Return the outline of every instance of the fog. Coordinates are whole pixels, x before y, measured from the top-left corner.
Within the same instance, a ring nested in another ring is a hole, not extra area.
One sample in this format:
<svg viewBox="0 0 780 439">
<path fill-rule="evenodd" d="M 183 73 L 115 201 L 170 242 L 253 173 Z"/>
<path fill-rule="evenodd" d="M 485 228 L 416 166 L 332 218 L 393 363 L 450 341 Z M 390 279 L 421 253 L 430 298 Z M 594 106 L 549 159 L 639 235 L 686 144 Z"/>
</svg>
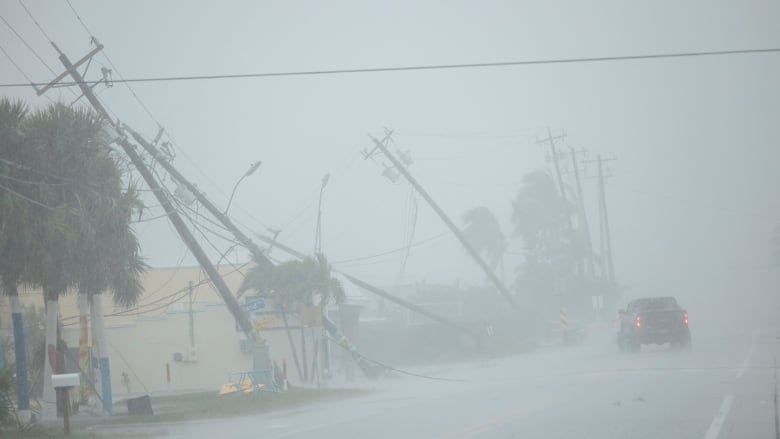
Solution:
<svg viewBox="0 0 780 439">
<path fill-rule="evenodd" d="M 556 423 L 551 413 L 579 413 L 575 407 L 542 398 L 521 401 L 519 394 L 557 394 L 574 385 L 596 394 L 573 394 L 573 400 L 616 402 L 632 377 L 604 378 L 607 370 L 687 369 L 692 379 L 669 378 L 702 399 L 677 394 L 679 401 L 699 406 L 674 434 L 683 437 L 704 437 L 723 396 L 710 385 L 722 377 L 695 370 L 712 367 L 738 374 L 743 361 L 767 366 L 775 348 L 778 277 L 773 238 L 780 219 L 780 86 L 780 54 L 763 53 L 495 67 L 181 81 L 151 81 L 101 88 L 100 97 L 118 118 L 151 139 L 162 124 L 175 152 L 174 166 L 222 207 L 235 189 L 229 215 L 247 232 L 271 236 L 277 229 L 279 241 L 302 252 L 313 253 L 322 177 L 331 174 L 322 194 L 322 249 L 335 268 L 392 291 L 399 285 L 485 286 L 486 276 L 430 206 L 417 195 L 417 215 L 413 215 L 412 188 L 403 178 L 394 183 L 382 176 L 386 159 L 365 159 L 360 151 L 373 149 L 371 138 L 393 129 L 392 150 L 408 151 L 413 161 L 408 169 L 460 228 L 466 211 L 484 205 L 494 214 L 509 244 L 504 258 L 507 284 L 512 284 L 527 248 L 514 229 L 512 204 L 529 172 L 540 170 L 555 175 L 544 140 L 550 131 L 562 151 L 583 150 L 584 203 L 597 251 L 599 215 L 596 156 L 607 158 L 606 196 L 619 300 L 592 322 L 584 314 L 573 317 L 592 331 L 587 340 L 566 349 L 553 335 L 544 335 L 552 350 L 491 360 L 479 355 L 442 369 L 407 358 L 394 358 L 421 373 L 468 379 L 469 390 L 421 381 L 377 384 L 382 394 L 430 402 L 455 398 L 491 401 L 492 416 L 477 409 L 469 414 L 504 426 L 505 406 L 492 400 L 504 383 L 518 392 L 498 399 Z M 124 78 L 320 71 L 780 48 L 780 3 L 766 1 L 624 2 L 436 2 L 238 2 L 93 2 L 70 0 L 84 21 Z M 616 311 L 634 298 L 673 295 L 690 315 L 694 350 L 685 353 L 651 345 L 635 356 L 618 354 L 611 325 Z M 24 1 L 55 43 L 74 61 L 90 51 L 89 37 L 66 2 Z M 157 268 L 197 265 L 165 218 L 136 224 L 146 262 Z M 58 73 L 57 55 L 18 2 L 4 1 L 0 13 Z M 5 26 L 0 25 L 0 44 L 34 81 L 45 82 L 54 77 Z M 512 437 L 513 430 L 438 429 L 407 432 L 412 437 Z M 741 403 L 745 410 L 771 398 L 755 389 L 772 384 L 761 370 L 750 378 L 751 394 Z M 38 107 L 49 104 L 29 87 L 2 88 L 2 93 Z M 25 78 L 6 60 L 0 64 L 0 83 L 26 83 Z M 201 242 L 214 262 L 231 246 L 231 241 L 213 236 L 212 244 Z M 749 421 L 724 418 L 735 438 L 765 430 L 741 430 Z M 619 437 L 631 430 L 627 420 L 618 430 L 596 430 L 582 437 Z M 144 219 L 163 215 L 162 207 L 147 193 Z M 413 419 L 410 407 L 393 405 L 389 396 L 376 403 Z M 249 260 L 249 252 L 233 249 L 225 258 L 235 265 Z M 667 419 L 662 406 L 644 418 L 632 411 L 625 419 Z M 66 89 L 54 89 L 48 96 L 68 103 L 76 99 Z M 608 421 L 599 415 L 573 419 L 572 426 Z M 233 187 L 253 162 L 263 161 L 258 171 Z M 646 437 L 669 437 L 670 432 L 648 428 Z M 318 438 L 315 427 L 289 436 Z M 293 259 L 276 248 L 270 255 L 277 261 Z M 371 424 L 364 419 L 350 427 L 355 434 Z M 319 425 L 320 420 L 292 417 L 303 425 Z M 652 375 L 647 388 L 663 386 L 664 381 Z M 559 437 L 579 437 L 576 430 L 562 430 Z M 110 65 L 102 54 L 93 69 Z M 564 163 L 564 178 L 571 182 L 571 166 Z M 348 284 L 348 292 L 374 297 Z M 399 250 L 412 243 L 407 261 Z"/>
</svg>

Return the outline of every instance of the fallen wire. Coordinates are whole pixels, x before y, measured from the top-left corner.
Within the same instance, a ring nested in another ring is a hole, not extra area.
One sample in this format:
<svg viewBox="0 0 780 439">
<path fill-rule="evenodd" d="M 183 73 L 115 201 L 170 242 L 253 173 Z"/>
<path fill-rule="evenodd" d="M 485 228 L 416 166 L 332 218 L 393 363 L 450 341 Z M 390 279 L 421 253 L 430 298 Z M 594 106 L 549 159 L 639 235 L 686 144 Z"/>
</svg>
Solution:
<svg viewBox="0 0 780 439">
<path fill-rule="evenodd" d="M 438 377 L 416 373 L 394 367 L 378 361 L 368 358 L 357 352 L 352 350 L 329 335 L 328 337 L 331 341 L 354 356 L 365 362 L 373 364 L 382 368 L 386 371 L 391 371 L 406 375 L 430 380 L 452 382 L 459 382 L 464 383 L 470 381 L 463 379 Z"/>
</svg>

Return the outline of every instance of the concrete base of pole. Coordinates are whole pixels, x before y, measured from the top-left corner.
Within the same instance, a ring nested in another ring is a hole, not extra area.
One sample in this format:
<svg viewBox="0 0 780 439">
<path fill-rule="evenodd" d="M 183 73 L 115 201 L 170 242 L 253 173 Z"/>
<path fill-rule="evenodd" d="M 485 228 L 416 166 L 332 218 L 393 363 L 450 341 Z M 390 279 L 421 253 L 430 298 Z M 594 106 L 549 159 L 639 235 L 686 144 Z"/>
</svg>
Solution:
<svg viewBox="0 0 780 439">
<path fill-rule="evenodd" d="M 273 371 L 273 363 L 270 356 L 270 346 L 266 343 L 262 343 L 253 345 L 252 357 L 253 359 L 253 372 L 255 384 L 264 384 L 268 389 L 275 387 Z"/>
</svg>

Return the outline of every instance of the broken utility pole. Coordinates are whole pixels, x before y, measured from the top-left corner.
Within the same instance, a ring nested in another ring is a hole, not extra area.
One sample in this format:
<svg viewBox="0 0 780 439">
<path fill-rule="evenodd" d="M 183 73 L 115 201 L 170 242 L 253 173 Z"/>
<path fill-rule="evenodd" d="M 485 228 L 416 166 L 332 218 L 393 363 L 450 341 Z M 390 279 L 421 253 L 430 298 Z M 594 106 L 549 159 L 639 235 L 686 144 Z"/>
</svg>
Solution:
<svg viewBox="0 0 780 439">
<path fill-rule="evenodd" d="M 197 187 L 190 182 L 170 164 L 154 146 L 148 142 L 138 133 L 129 128 L 127 128 L 134 138 L 151 156 L 157 160 L 176 181 L 186 187 L 207 210 L 229 230 L 239 241 L 246 248 L 252 253 L 257 263 L 272 265 L 266 254 L 253 240 L 237 227 L 224 212 L 215 206 Z M 470 330 L 449 320 L 439 316 L 389 293 L 366 282 L 334 269 L 334 271 L 343 275 L 351 282 L 377 295 L 438 322 L 449 326 L 462 332 L 471 334 Z M 306 255 L 281 243 L 277 239 L 255 234 L 257 238 L 299 259 L 304 259 Z"/>
<path fill-rule="evenodd" d="M 182 175 L 159 151 L 156 147 L 144 139 L 140 134 L 128 127 L 125 127 L 139 144 L 159 163 L 163 166 L 176 182 L 182 185 L 219 221 L 232 233 L 243 246 L 249 250 L 257 264 L 263 265 L 270 269 L 273 265 L 264 252 L 253 240 L 237 227 L 224 211 L 218 208 L 193 184 Z M 351 282 L 388 300 L 393 301 L 407 308 L 460 331 L 473 335 L 469 329 L 429 312 L 422 308 L 391 295 L 380 289 L 360 280 L 342 273 Z M 338 330 L 336 325 L 323 315 L 324 325 L 335 341 L 347 349 L 367 376 L 371 377 L 375 376 L 375 372 L 358 351 L 354 344 Z M 307 256 L 280 243 L 275 239 L 256 234 L 258 238 L 274 246 L 299 259 L 303 259 Z"/>
<path fill-rule="evenodd" d="M 407 180 L 413 187 L 426 201 L 433 209 L 456 236 L 468 253 L 477 263 L 497 289 L 511 305 L 515 311 L 519 311 L 519 306 L 512 296 L 508 289 L 492 270 L 468 241 L 457 226 L 446 214 L 410 173 L 402 162 L 390 152 L 384 143 L 392 132 L 391 132 L 381 141 L 373 136 L 369 136 L 375 144 L 376 149 L 378 149 L 389 159 L 392 164 Z M 370 156 L 369 152 L 366 157 Z"/>
<path fill-rule="evenodd" d="M 133 145 L 125 137 L 121 137 L 116 140 L 141 175 L 161 205 L 180 236 L 210 279 L 226 304 L 229 310 L 248 339 L 256 340 L 255 332 L 253 326 L 222 278 L 194 237 L 158 182 L 145 164 Z M 59 54 L 59 58 L 66 69 L 66 73 L 59 76 L 55 82 L 60 80 L 68 73 L 78 85 L 84 95 L 99 114 L 108 121 L 112 121 L 110 115 L 76 68 L 104 47 L 100 44 L 89 54 L 75 65 L 71 63 L 67 56 L 53 43 L 52 44 Z M 40 95 L 53 85 L 54 82 L 40 90 Z M 118 131 L 122 127 L 115 127 Z"/>
</svg>

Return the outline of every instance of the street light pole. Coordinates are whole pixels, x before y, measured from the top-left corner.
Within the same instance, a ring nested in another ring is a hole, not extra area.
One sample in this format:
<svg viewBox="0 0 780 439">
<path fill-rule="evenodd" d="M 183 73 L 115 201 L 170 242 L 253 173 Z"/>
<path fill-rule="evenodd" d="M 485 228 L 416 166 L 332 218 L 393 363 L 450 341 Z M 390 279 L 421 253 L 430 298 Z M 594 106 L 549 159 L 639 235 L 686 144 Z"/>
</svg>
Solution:
<svg viewBox="0 0 780 439">
<path fill-rule="evenodd" d="M 315 242 L 314 251 L 315 255 L 319 255 L 322 251 L 321 246 L 322 242 L 321 221 L 321 216 L 322 198 L 324 190 L 329 180 L 330 174 L 325 174 L 322 179 L 322 181 L 319 195 L 318 208 L 317 222 L 315 234 Z"/>
<path fill-rule="evenodd" d="M 320 257 L 322 253 L 322 232 L 321 228 L 322 212 L 322 198 L 324 190 L 329 180 L 330 174 L 325 174 L 322 179 L 319 195 L 318 206 L 317 222 L 315 234 L 314 254 L 318 261 L 323 261 Z M 322 359 L 319 366 L 320 372 L 318 376 L 322 375 L 323 380 L 329 379 L 330 371 L 330 356 L 327 333 L 323 324 L 321 337 L 322 347 L 321 345 L 322 355 Z M 325 309 L 326 305 L 324 302 L 320 304 L 321 320 L 322 322 L 326 321 Z M 321 293 L 323 301 L 327 294 Z M 318 379 L 318 387 L 320 382 Z"/>
<path fill-rule="evenodd" d="M 234 186 L 231 193 L 229 200 L 225 209 L 224 214 L 226 215 L 229 209 L 236 191 L 240 183 L 247 177 L 253 174 L 259 167 L 263 163 L 260 161 L 254 162 L 256 163 L 251 164 L 249 170 L 243 175 L 239 179 Z"/>
</svg>

